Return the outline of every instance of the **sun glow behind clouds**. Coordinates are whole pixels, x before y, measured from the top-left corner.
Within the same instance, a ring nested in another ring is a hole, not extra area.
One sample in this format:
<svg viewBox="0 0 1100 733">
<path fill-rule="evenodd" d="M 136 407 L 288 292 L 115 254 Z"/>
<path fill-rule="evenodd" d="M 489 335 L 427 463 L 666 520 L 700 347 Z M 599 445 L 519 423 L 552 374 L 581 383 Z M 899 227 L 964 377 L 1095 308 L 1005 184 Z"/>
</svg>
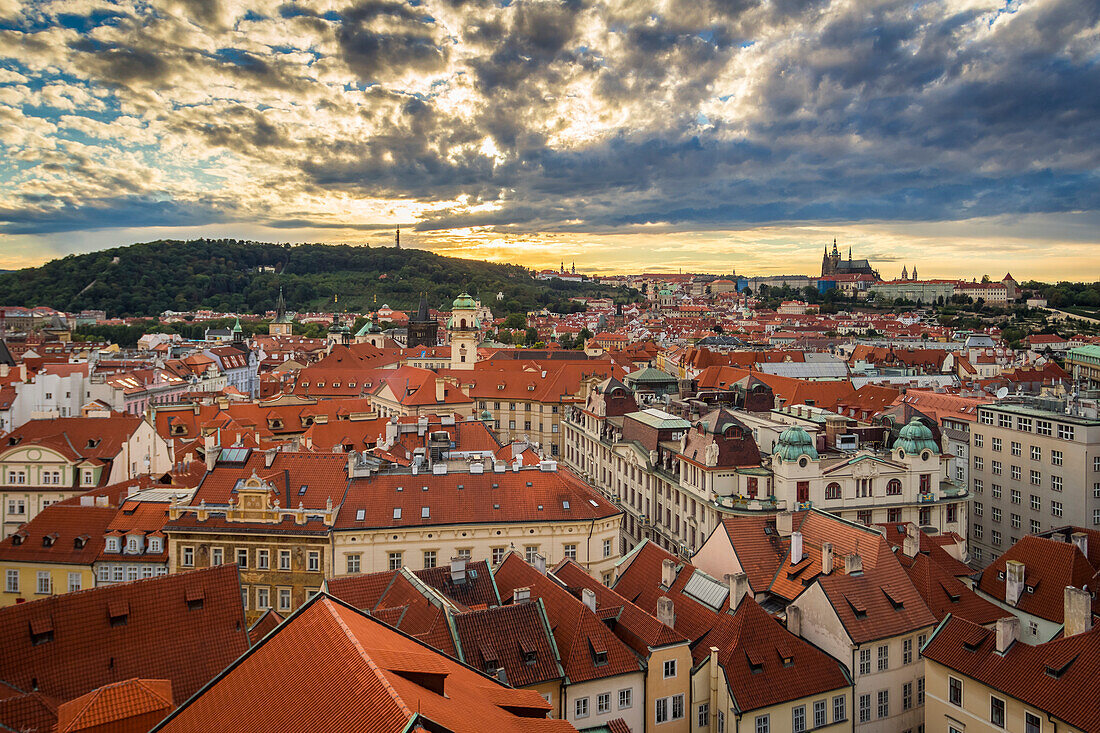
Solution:
<svg viewBox="0 0 1100 733">
<path fill-rule="evenodd" d="M 979 275 L 1009 266 L 1017 277 L 1096 277 L 1097 227 L 1087 225 L 1100 209 L 1099 109 L 1082 90 L 1100 88 L 1100 11 L 1079 0 L 884 2 L 841 0 L 802 4 L 674 0 L 655 3 L 452 0 L 301 0 L 157 0 L 0 2 L 0 267 L 32 264 L 58 254 L 167 236 L 249 236 L 264 239 L 388 243 L 399 225 L 406 243 L 454 254 L 547 267 L 574 261 L 586 271 L 677 269 L 771 273 L 816 271 L 822 247 L 835 236 L 888 272 L 916 262 L 923 275 Z"/>
</svg>

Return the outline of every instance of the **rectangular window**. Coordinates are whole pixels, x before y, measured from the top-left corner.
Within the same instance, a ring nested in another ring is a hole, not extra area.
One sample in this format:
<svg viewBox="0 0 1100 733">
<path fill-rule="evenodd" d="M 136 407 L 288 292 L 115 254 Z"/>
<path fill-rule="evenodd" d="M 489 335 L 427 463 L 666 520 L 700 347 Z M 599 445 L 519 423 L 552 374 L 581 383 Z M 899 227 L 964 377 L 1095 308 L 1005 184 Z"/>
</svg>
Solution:
<svg viewBox="0 0 1100 733">
<path fill-rule="evenodd" d="M 577 544 L 565 544 L 563 547 L 563 553 L 565 558 L 571 560 L 577 560 Z"/>
<path fill-rule="evenodd" d="M 360 572 L 360 568 L 361 554 L 350 554 L 346 556 L 346 570 L 347 574 L 356 574 Z"/>
<path fill-rule="evenodd" d="M 998 427 L 1011 428 L 1012 422 L 1011 416 L 1003 414 L 998 414 Z"/>
<path fill-rule="evenodd" d="M 1061 476 L 1057 476 L 1051 475 L 1051 487 L 1053 491 L 1062 492 L 1063 488 L 1063 480 Z"/>
<path fill-rule="evenodd" d="M 82 577 L 80 572 L 68 572 L 68 592 L 73 592 L 81 590 L 82 584 Z"/>
<path fill-rule="evenodd" d="M 953 677 L 949 677 L 949 691 L 948 700 L 950 704 L 961 707 L 962 705 L 962 680 Z"/>
<path fill-rule="evenodd" d="M 990 723 L 994 726 L 1003 728 L 1005 724 L 1005 701 L 992 695 L 990 698 Z"/>
<path fill-rule="evenodd" d="M 982 539 L 984 531 L 983 525 L 977 524 L 973 524 L 971 528 L 973 534 L 976 539 Z"/>
<path fill-rule="evenodd" d="M 756 716 L 755 721 L 755 733 L 770 733 L 770 715 L 762 715 L 760 716 Z"/>
<path fill-rule="evenodd" d="M 606 558 L 611 557 L 612 551 L 612 539 L 603 539 L 603 557 Z"/>
<path fill-rule="evenodd" d="M 528 563 L 533 565 L 535 562 L 539 547 L 536 545 L 526 545 L 525 548 L 525 559 Z"/>
<path fill-rule="evenodd" d="M 1051 461 L 1053 465 L 1058 466 L 1063 465 L 1063 455 L 1062 451 L 1058 450 L 1052 450 L 1051 457 Z"/>
<path fill-rule="evenodd" d="M 871 721 L 871 697 L 870 693 L 859 695 L 858 706 L 859 723 L 863 723 Z"/>
<path fill-rule="evenodd" d="M 184 567 L 194 567 L 194 547 L 181 547 L 181 565 Z"/>
<path fill-rule="evenodd" d="M 1040 435 L 1048 436 L 1052 435 L 1052 426 L 1051 422 L 1042 420 L 1036 420 L 1036 433 Z"/>
<path fill-rule="evenodd" d="M 632 689 L 623 689 L 618 691 L 618 709 L 621 710 L 632 708 Z"/>
<path fill-rule="evenodd" d="M 1061 517 L 1063 513 L 1062 503 L 1057 501 L 1052 500 L 1051 505 L 1051 512 L 1053 516 L 1057 517 Z"/>
<path fill-rule="evenodd" d="M 804 704 L 793 708 L 792 713 L 792 729 L 793 733 L 805 733 L 806 729 L 806 709 Z"/>
<path fill-rule="evenodd" d="M 1015 441 L 1011 441 L 1011 454 L 1016 457 L 1022 456 L 1022 443 Z"/>
<path fill-rule="evenodd" d="M 11 593 L 19 593 L 19 571 L 15 569 L 6 569 L 5 587 L 5 591 Z"/>
<path fill-rule="evenodd" d="M 284 571 L 291 571 L 291 552 L 288 550 L 279 550 L 279 570 Z"/>
<path fill-rule="evenodd" d="M 265 549 L 257 550 L 257 569 L 262 570 L 268 570 L 270 566 L 270 551 Z"/>
<path fill-rule="evenodd" d="M 991 517 L 992 521 L 997 523 L 1001 522 L 1002 515 L 1002 511 L 999 507 L 993 506 L 991 509 Z"/>
<path fill-rule="evenodd" d="M 236 552 L 237 560 L 237 565 L 241 568 L 249 568 L 248 559 L 249 559 L 248 550 L 243 548 L 238 548 Z"/>
<path fill-rule="evenodd" d="M 259 587 L 256 589 L 257 593 L 257 603 L 256 608 L 259 610 L 265 610 L 269 608 L 269 588 L 263 587 Z"/>
<path fill-rule="evenodd" d="M 1011 513 L 1010 516 L 1011 526 L 1017 529 L 1021 527 L 1021 518 L 1019 514 Z"/>
<path fill-rule="evenodd" d="M 423 568 L 428 569 L 436 567 L 437 555 L 435 550 L 427 550 L 423 552 Z"/>
<path fill-rule="evenodd" d="M 702 728 L 709 726 L 709 703 L 703 703 L 698 706 L 697 713 L 697 727 Z"/>
<path fill-rule="evenodd" d="M 659 724 L 667 722 L 669 719 L 670 705 L 670 698 L 664 697 L 665 698 L 660 698 L 655 701 L 655 722 Z"/>
<path fill-rule="evenodd" d="M 597 713 L 601 714 L 611 711 L 610 693 L 600 693 L 597 698 Z"/>
<path fill-rule="evenodd" d="M 999 484 L 991 484 L 991 494 L 993 498 L 998 499 L 1002 497 L 1002 488 Z"/>
<path fill-rule="evenodd" d="M 973 467 L 975 471 L 984 471 L 984 461 L 983 457 L 979 456 L 973 456 Z"/>
<path fill-rule="evenodd" d="M 999 546 L 1002 542 L 1002 537 L 1001 533 L 997 530 L 991 530 L 991 544 Z"/>
<path fill-rule="evenodd" d="M 843 695 L 838 695 L 833 697 L 833 723 L 844 721 L 846 720 L 846 697 Z"/>
<path fill-rule="evenodd" d="M 902 707 L 903 711 L 910 710 L 913 706 L 913 685 L 910 681 L 903 684 L 902 691 Z"/>
<path fill-rule="evenodd" d="M 1014 504 L 1020 504 L 1022 496 L 1020 491 L 1017 489 L 1011 489 L 1010 494 L 1011 502 Z"/>
<path fill-rule="evenodd" d="M 492 550 L 492 565 L 498 565 L 502 562 L 505 555 L 507 551 L 507 547 L 493 547 Z"/>
<path fill-rule="evenodd" d="M 292 591 L 288 588 L 280 588 L 278 591 L 278 610 L 283 611 L 290 611 L 292 602 Z"/>
<path fill-rule="evenodd" d="M 1060 439 L 1072 441 L 1074 437 L 1075 430 L 1073 426 L 1058 424 L 1058 436 Z"/>
<path fill-rule="evenodd" d="M 1022 477 L 1022 470 L 1019 466 L 1013 465 L 1010 468 L 1010 477 L 1014 480 L 1019 481 Z"/>
<path fill-rule="evenodd" d="M 398 570 L 402 567 L 403 557 L 403 553 L 399 552 L 390 552 L 388 555 L 388 564 L 389 570 Z"/>
<path fill-rule="evenodd" d="M 826 726 L 827 720 L 826 700 L 818 700 L 813 703 L 814 728 Z"/>
<path fill-rule="evenodd" d="M 1017 417 L 1017 430 L 1026 432 L 1030 432 L 1032 428 L 1032 422 L 1031 418 Z"/>
<path fill-rule="evenodd" d="M 903 657 L 902 664 L 910 664 L 913 660 L 913 639 L 908 638 L 903 641 Z"/>
<path fill-rule="evenodd" d="M 664 679 L 674 678 L 677 674 L 677 667 L 676 660 L 668 660 L 664 662 L 663 669 L 663 673 Z"/>
<path fill-rule="evenodd" d="M 1041 508 L 1041 500 L 1039 496 L 1035 495 L 1030 495 L 1030 501 L 1031 509 L 1038 512 Z"/>
<path fill-rule="evenodd" d="M 974 493 L 983 493 L 984 489 L 983 481 L 979 479 L 974 479 L 973 484 L 974 482 Z"/>
<path fill-rule="evenodd" d="M 1025 711 L 1025 729 L 1024 733 L 1041 733 L 1042 729 L 1041 719 L 1037 715 Z"/>
<path fill-rule="evenodd" d="M 685 714 L 684 699 L 684 694 L 677 694 L 672 697 L 672 720 L 678 720 L 683 719 Z"/>
<path fill-rule="evenodd" d="M 1002 475 L 1002 465 L 1000 461 L 996 460 L 991 460 L 991 472 L 995 475 Z"/>
<path fill-rule="evenodd" d="M 879 645 L 877 652 L 877 669 L 879 672 L 886 671 L 889 667 L 889 649 L 888 645 Z"/>
<path fill-rule="evenodd" d="M 980 502 L 974 502 L 973 509 L 974 515 L 979 517 L 983 516 L 984 510 L 984 505 Z"/>
<path fill-rule="evenodd" d="M 925 699 L 925 679 L 923 675 L 917 679 L 917 705 L 920 706 L 924 705 Z M 921 645 L 923 645 L 922 641 Z"/>
<path fill-rule="evenodd" d="M 307 570 L 310 572 L 318 572 L 320 569 L 320 551 L 310 551 L 307 556 L 308 560 Z"/>
<path fill-rule="evenodd" d="M 224 552 L 223 548 L 217 547 L 211 549 L 211 566 L 217 566 L 223 564 L 224 560 Z"/>
<path fill-rule="evenodd" d="M 889 717 L 889 690 L 880 690 L 877 694 L 877 717 L 881 719 Z"/>
<path fill-rule="evenodd" d="M 1002 439 L 998 437 L 991 437 L 991 450 L 993 451 L 1000 452 L 1002 449 Z"/>
<path fill-rule="evenodd" d="M 864 648 L 859 650 L 859 673 L 862 675 L 871 673 L 871 652 L 869 648 Z"/>
<path fill-rule="evenodd" d="M 974 447 L 983 447 L 984 443 L 984 436 L 981 434 L 974 434 L 973 437 L 974 443 Z"/>
</svg>

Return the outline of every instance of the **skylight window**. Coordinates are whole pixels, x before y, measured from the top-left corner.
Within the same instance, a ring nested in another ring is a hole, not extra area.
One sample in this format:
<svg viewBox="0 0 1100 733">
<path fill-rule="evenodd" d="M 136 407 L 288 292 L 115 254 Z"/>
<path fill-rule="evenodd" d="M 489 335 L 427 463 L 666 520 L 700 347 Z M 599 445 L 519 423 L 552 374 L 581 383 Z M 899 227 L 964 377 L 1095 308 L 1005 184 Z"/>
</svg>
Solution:
<svg viewBox="0 0 1100 733">
<path fill-rule="evenodd" d="M 358 509 L 356 513 L 356 521 L 364 521 L 365 517 L 365 509 Z"/>
<path fill-rule="evenodd" d="M 401 519 L 402 513 L 402 509 L 399 507 L 395 507 L 393 510 L 393 519 L 397 520 Z"/>
<path fill-rule="evenodd" d="M 562 503 L 563 510 L 569 510 L 570 508 L 570 502 L 567 500 L 563 500 Z"/>
<path fill-rule="evenodd" d="M 309 485 L 301 485 L 298 494 L 300 496 L 305 494 L 307 490 L 308 486 Z"/>
<path fill-rule="evenodd" d="M 421 517 L 424 518 L 430 518 L 430 508 L 426 506 L 424 506 L 423 508 L 422 506 Z"/>
</svg>

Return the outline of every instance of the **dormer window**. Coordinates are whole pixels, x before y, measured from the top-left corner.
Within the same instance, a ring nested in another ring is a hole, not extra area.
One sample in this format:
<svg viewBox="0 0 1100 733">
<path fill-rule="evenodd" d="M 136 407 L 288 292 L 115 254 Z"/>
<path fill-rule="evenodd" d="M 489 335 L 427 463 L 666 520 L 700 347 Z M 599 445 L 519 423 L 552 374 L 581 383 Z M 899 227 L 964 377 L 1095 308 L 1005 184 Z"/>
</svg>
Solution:
<svg viewBox="0 0 1100 733">
<path fill-rule="evenodd" d="M 119 538 L 115 537 L 107 537 L 105 548 L 107 553 L 115 553 L 119 552 Z"/>
<path fill-rule="evenodd" d="M 82 472 L 82 483 L 85 485 L 91 485 L 94 481 L 94 473 L 91 469 L 87 469 Z"/>
<path fill-rule="evenodd" d="M 100 443 L 101 439 L 96 438 L 92 438 L 87 441 L 87 448 L 93 448 L 97 447 Z"/>
<path fill-rule="evenodd" d="M 149 541 L 149 549 L 148 547 L 150 553 L 157 553 L 161 552 L 161 542 L 160 538 L 151 538 Z"/>
<path fill-rule="evenodd" d="M 89 536 L 85 534 L 79 536 L 74 539 L 74 549 L 81 549 L 86 546 L 89 539 Z"/>
<path fill-rule="evenodd" d="M 58 537 L 58 533 L 54 532 L 43 536 L 42 543 L 43 547 L 51 547 L 54 543 Z"/>
<path fill-rule="evenodd" d="M 126 553 L 137 553 L 139 550 L 138 538 L 134 537 L 128 537 L 127 542 Z"/>
</svg>

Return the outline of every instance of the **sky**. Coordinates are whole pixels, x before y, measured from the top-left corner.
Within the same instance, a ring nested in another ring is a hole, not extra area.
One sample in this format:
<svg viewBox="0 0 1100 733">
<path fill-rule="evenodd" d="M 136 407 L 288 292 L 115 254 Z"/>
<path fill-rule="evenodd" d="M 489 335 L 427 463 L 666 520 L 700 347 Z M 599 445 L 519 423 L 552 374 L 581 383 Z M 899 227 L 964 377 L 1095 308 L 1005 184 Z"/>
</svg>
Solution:
<svg viewBox="0 0 1100 733">
<path fill-rule="evenodd" d="M 916 265 L 921 276 L 1098 280 L 1100 268 L 1100 3 L 1080 0 L 944 1 L 808 0 L 300 0 L 0 0 L 0 269 L 33 266 L 54 257 L 159 238 L 232 237 L 267 241 L 390 244 L 399 226 L 404 244 L 455 256 L 598 273 L 650 271 L 779 274 L 816 272 L 833 238 L 890 277 Z"/>
</svg>

